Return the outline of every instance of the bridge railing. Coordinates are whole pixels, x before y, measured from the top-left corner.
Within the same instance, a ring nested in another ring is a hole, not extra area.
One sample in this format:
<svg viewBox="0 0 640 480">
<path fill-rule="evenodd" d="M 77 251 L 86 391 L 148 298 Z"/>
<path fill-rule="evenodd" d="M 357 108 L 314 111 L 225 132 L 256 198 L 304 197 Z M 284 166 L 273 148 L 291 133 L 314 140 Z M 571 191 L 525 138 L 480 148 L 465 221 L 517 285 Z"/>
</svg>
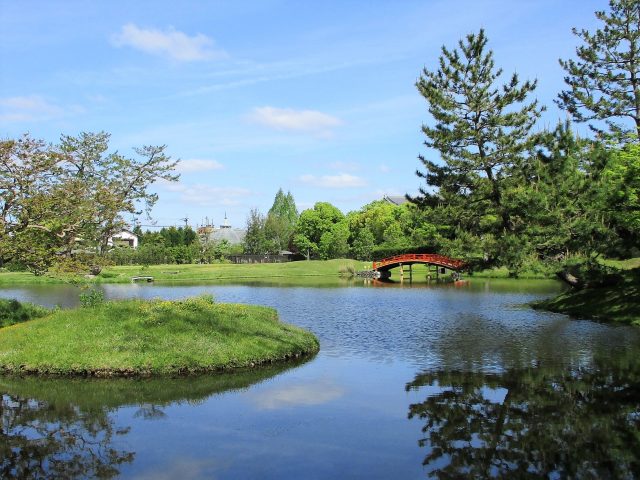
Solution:
<svg viewBox="0 0 640 480">
<path fill-rule="evenodd" d="M 427 263 L 441 266 L 455 270 L 458 270 L 464 267 L 465 263 L 461 260 L 455 259 L 439 254 L 403 254 L 386 258 L 373 262 L 373 270 L 378 270 L 378 269 L 389 265 L 405 263 Z"/>
</svg>

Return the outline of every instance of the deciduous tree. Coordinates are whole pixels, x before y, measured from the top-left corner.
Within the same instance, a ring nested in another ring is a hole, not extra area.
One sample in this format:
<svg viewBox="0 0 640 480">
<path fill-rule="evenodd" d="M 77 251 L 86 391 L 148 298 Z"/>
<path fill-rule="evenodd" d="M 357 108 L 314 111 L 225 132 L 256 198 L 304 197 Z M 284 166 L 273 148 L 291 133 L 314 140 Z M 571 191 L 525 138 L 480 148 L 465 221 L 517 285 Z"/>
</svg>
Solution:
<svg viewBox="0 0 640 480">
<path fill-rule="evenodd" d="M 50 145 L 26 135 L 18 139 L 0 141 L 0 261 L 23 264 L 36 273 L 42 273 L 58 260 L 67 259 L 78 249 L 100 253 L 106 249 L 109 238 L 124 226 L 123 213 L 138 214 L 144 211 L 149 212 L 157 200 L 157 194 L 149 192 L 149 185 L 160 179 L 171 181 L 179 178 L 171 172 L 176 164 L 165 152 L 166 146 L 146 146 L 135 150 L 138 158 L 128 158 L 116 153 L 108 153 L 109 133 L 81 133 L 78 137 L 62 136 L 60 144 Z"/>
</svg>

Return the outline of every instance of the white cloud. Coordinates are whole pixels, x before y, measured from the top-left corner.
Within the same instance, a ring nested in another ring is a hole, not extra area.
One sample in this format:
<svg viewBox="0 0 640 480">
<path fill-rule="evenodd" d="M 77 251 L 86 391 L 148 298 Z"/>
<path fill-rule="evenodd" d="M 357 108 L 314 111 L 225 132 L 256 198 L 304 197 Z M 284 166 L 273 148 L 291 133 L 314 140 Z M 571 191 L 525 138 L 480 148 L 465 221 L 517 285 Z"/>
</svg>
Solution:
<svg viewBox="0 0 640 480">
<path fill-rule="evenodd" d="M 345 173 L 341 173 L 337 175 L 331 175 L 317 176 L 309 174 L 300 176 L 299 179 L 302 183 L 318 187 L 329 188 L 343 188 L 364 187 L 367 183 L 363 178 Z"/>
<path fill-rule="evenodd" d="M 40 121 L 48 120 L 65 116 L 69 114 L 80 113 L 84 110 L 80 106 L 74 105 L 66 109 L 49 101 L 38 95 L 32 95 L 28 96 L 21 96 L 0 98 L 0 121 L 5 122 Z"/>
<path fill-rule="evenodd" d="M 267 410 L 272 410 L 284 408 L 289 408 L 293 406 L 305 406 L 322 405 L 338 398 L 344 395 L 344 390 L 340 387 L 326 380 L 321 380 L 317 383 L 292 385 L 278 388 L 272 388 L 253 396 L 253 401 L 259 408 Z"/>
<path fill-rule="evenodd" d="M 223 169 L 224 167 L 221 163 L 215 160 L 199 159 L 188 159 L 186 160 L 180 160 L 176 167 L 176 171 L 180 173 L 198 172 Z"/>
<path fill-rule="evenodd" d="M 392 169 L 388 166 L 383 164 L 380 164 L 378 168 L 380 172 L 385 173 L 389 173 L 391 170 Z"/>
<path fill-rule="evenodd" d="M 324 136 L 330 135 L 333 128 L 342 125 L 343 122 L 338 118 L 315 110 L 304 110 L 284 109 L 267 106 L 255 108 L 248 118 L 258 124 L 279 130 L 295 131 L 300 132 L 312 133 Z"/>
<path fill-rule="evenodd" d="M 204 206 L 233 206 L 243 204 L 243 199 L 253 193 L 249 189 L 237 187 L 218 187 L 201 184 L 189 184 L 182 182 L 177 182 L 159 181 L 158 185 L 162 186 L 165 190 L 179 194 L 179 201 L 189 204 Z"/>
<path fill-rule="evenodd" d="M 168 57 L 177 61 L 198 61 L 224 58 L 228 55 L 222 50 L 215 47 L 214 41 L 208 36 L 201 34 L 190 36 L 171 27 L 166 32 L 155 29 L 146 29 L 140 28 L 134 24 L 130 23 L 123 26 L 120 32 L 112 36 L 112 42 L 116 47 L 128 46 L 146 53 Z"/>
<path fill-rule="evenodd" d="M 354 162 L 349 162 L 335 161 L 337 162 L 332 162 L 327 166 L 333 170 L 343 171 L 348 171 L 352 172 L 360 170 L 360 165 Z"/>
</svg>

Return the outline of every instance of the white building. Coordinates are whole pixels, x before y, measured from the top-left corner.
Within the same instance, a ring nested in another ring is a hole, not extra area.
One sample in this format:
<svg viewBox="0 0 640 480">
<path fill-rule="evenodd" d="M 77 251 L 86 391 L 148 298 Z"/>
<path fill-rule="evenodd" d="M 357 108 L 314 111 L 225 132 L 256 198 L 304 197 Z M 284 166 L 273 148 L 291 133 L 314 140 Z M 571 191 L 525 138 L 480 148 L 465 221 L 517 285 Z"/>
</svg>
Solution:
<svg viewBox="0 0 640 480">
<path fill-rule="evenodd" d="M 108 246 L 128 246 L 134 249 L 138 247 L 138 236 L 134 233 L 128 230 L 123 230 L 118 233 L 113 235 L 107 242 Z"/>
</svg>

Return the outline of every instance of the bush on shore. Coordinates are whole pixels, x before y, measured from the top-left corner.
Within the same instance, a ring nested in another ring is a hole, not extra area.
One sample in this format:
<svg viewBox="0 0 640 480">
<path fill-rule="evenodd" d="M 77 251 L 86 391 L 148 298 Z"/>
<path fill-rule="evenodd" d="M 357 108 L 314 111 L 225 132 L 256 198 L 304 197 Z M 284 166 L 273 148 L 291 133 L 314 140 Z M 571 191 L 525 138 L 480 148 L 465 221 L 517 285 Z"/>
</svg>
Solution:
<svg viewBox="0 0 640 480">
<path fill-rule="evenodd" d="M 33 319 L 42 317 L 52 312 L 51 311 L 43 307 L 28 303 L 23 303 L 13 299 L 0 299 L 0 328 L 5 327 Z"/>
</svg>

